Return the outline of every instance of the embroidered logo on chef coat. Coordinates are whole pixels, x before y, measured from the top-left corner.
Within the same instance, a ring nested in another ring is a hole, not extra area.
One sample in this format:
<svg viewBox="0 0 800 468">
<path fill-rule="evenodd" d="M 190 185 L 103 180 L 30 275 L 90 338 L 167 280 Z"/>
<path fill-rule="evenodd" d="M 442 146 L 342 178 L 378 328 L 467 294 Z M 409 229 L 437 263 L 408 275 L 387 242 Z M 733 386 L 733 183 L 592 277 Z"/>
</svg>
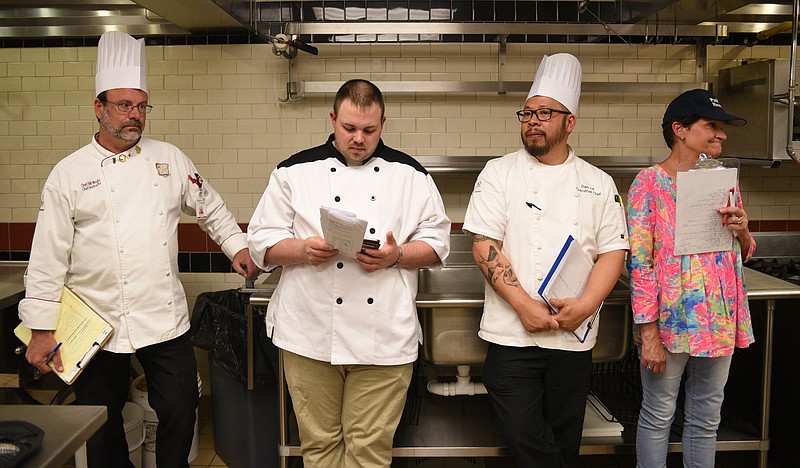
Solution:
<svg viewBox="0 0 800 468">
<path fill-rule="evenodd" d="M 577 191 L 584 193 L 593 194 L 591 195 L 600 196 L 601 192 L 596 189 L 592 186 L 584 184 L 580 184 L 577 188 L 576 186 Z"/>
<path fill-rule="evenodd" d="M 155 165 L 158 175 L 163 177 L 165 178 L 169 177 L 170 174 L 169 165 L 168 163 L 155 163 Z"/>
<path fill-rule="evenodd" d="M 95 179 L 97 180 L 86 181 L 88 182 L 81 183 L 81 187 L 82 191 L 85 191 L 93 189 L 98 187 L 102 184 L 100 179 Z"/>
</svg>

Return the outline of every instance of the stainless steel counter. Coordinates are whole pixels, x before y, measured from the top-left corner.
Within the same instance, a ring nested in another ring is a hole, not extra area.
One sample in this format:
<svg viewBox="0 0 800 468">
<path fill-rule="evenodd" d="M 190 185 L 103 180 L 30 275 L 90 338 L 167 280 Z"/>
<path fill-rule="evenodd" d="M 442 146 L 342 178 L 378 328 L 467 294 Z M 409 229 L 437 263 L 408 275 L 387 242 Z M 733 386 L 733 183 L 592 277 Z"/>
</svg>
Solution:
<svg viewBox="0 0 800 468">
<path fill-rule="evenodd" d="M 748 299 L 753 300 L 770 300 L 796 298 L 800 298 L 800 287 L 749 268 L 745 268 L 745 283 L 747 287 Z M 444 293 L 418 294 L 416 302 L 418 307 L 434 307 L 438 308 L 455 307 L 483 307 L 485 294 L 481 293 L 460 293 L 456 294 Z M 251 292 L 250 304 L 254 306 L 266 306 L 276 285 L 273 281 L 265 284 L 257 285 L 252 289 L 243 292 Z M 627 278 L 622 277 L 605 302 L 609 304 L 628 304 L 630 300 L 630 295 Z"/>
<path fill-rule="evenodd" d="M 27 266 L 27 262 L 2 261 L 0 264 L 0 310 L 4 309 L 17 303 L 23 298 L 25 289 L 23 283 L 23 275 Z"/>
<path fill-rule="evenodd" d="M 106 408 L 102 406 L 42 405 L 0 405 L 0 420 L 19 420 L 31 423 L 41 428 L 44 432 L 44 437 L 41 449 L 25 461 L 20 467 L 41 468 L 62 468 L 86 442 L 107 420 Z"/>
<path fill-rule="evenodd" d="M 423 391 L 415 411 L 418 420 L 412 427 L 399 427 L 392 455 L 399 457 L 480 457 L 504 456 L 508 454 L 499 437 L 491 428 L 491 412 L 484 395 L 463 398 L 431 396 Z M 764 347 L 761 365 L 760 408 L 760 425 L 755 431 L 721 428 L 717 444 L 718 451 L 759 451 L 759 468 L 766 468 L 769 445 L 769 415 L 772 356 L 772 341 L 776 300 L 800 298 L 800 287 L 765 274 L 746 268 L 744 275 L 750 301 L 765 301 L 764 331 L 756 340 L 763 340 Z M 280 419 L 279 452 L 282 467 L 286 466 L 286 457 L 301 456 L 297 439 L 290 440 L 290 410 L 285 385 L 281 385 L 279 391 L 279 415 Z M 418 294 L 417 303 L 419 308 L 483 307 L 483 293 L 461 294 Z M 581 454 L 633 453 L 635 449 L 631 435 L 621 438 L 583 438 Z M 254 288 L 250 301 L 250 307 L 266 307 L 276 282 L 268 280 L 268 285 Z M 623 278 L 605 302 L 612 304 L 628 304 L 630 299 L 627 283 Z M 680 441 L 670 441 L 669 451 L 682 452 Z M 282 369 L 279 365 L 279 381 L 283 382 Z"/>
</svg>

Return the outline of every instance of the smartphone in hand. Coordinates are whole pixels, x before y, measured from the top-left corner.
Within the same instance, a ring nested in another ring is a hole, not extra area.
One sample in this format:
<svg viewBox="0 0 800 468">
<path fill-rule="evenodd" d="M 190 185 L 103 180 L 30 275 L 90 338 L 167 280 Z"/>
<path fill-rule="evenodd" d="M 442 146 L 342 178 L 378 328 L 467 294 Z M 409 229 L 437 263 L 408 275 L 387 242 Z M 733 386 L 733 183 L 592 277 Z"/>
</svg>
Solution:
<svg viewBox="0 0 800 468">
<path fill-rule="evenodd" d="M 361 253 L 366 254 L 365 249 L 374 249 L 376 250 L 380 248 L 380 240 L 366 239 L 364 239 L 362 243 L 361 249 Z"/>
</svg>

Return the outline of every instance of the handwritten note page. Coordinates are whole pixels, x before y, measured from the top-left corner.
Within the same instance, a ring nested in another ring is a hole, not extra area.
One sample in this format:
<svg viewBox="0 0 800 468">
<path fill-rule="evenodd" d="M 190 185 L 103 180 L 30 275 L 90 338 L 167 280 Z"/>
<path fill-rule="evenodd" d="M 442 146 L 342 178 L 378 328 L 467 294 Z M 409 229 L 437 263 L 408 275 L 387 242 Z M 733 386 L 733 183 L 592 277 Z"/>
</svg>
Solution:
<svg viewBox="0 0 800 468">
<path fill-rule="evenodd" d="M 351 212 L 327 207 L 320 207 L 320 217 L 323 234 L 324 239 L 341 253 L 351 258 L 355 258 L 357 253 L 361 250 L 365 232 L 368 224 L 366 220 L 358 218 L 356 214 Z"/>
<path fill-rule="evenodd" d="M 113 331 L 112 327 L 65 286 L 62 293 L 59 320 L 54 335 L 55 339 L 63 344 L 59 349 L 64 367 L 64 372 L 54 371 L 68 384 L 72 383 L 94 354 L 107 340 Z M 21 323 L 14 331 L 18 338 L 27 344 L 31 338 L 31 331 Z"/>
<path fill-rule="evenodd" d="M 736 186 L 738 174 L 737 168 L 717 168 L 719 169 L 696 170 L 678 173 L 676 184 L 677 194 L 676 198 L 675 255 L 682 255 L 731 250 L 733 234 L 722 222 L 722 216 L 716 209 L 726 205 L 730 189 Z"/>
</svg>

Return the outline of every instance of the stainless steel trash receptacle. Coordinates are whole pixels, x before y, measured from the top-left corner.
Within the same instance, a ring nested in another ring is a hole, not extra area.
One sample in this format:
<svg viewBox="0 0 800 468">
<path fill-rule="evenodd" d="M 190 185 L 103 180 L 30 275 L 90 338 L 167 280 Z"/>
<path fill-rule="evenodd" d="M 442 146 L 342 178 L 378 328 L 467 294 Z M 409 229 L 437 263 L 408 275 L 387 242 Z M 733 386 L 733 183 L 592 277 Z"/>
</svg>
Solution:
<svg viewBox="0 0 800 468">
<path fill-rule="evenodd" d="M 231 468 L 278 468 L 278 417 L 277 386 L 266 384 L 250 390 L 232 377 L 223 369 L 211 364 L 210 369 L 215 450 L 219 457 Z"/>
</svg>

